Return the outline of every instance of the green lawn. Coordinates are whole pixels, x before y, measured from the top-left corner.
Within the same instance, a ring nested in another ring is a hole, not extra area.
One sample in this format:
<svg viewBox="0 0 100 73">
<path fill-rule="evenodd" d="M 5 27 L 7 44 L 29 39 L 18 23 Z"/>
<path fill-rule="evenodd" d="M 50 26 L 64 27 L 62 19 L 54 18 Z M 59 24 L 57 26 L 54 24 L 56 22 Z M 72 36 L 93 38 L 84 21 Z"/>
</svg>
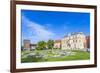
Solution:
<svg viewBox="0 0 100 73">
<path fill-rule="evenodd" d="M 46 52 L 45 50 L 37 50 L 35 51 L 25 51 L 27 52 L 23 51 L 22 52 L 21 61 L 22 63 L 27 62 L 43 62 L 56 61 L 63 61 L 76 60 L 86 60 L 90 59 L 90 53 L 89 52 L 79 51 L 72 51 L 70 52 L 75 52 L 75 55 L 65 55 L 62 57 L 52 57 L 56 54 L 54 52 L 53 54 L 51 50 L 50 50 Z M 35 58 L 37 57 L 23 57 L 28 54 L 30 53 L 36 53 L 40 54 L 41 53 L 45 54 L 45 57 Z M 53 50 L 54 51 L 56 51 L 58 51 L 57 50 Z M 59 51 L 63 51 L 62 50 L 58 50 Z"/>
<path fill-rule="evenodd" d="M 76 55 L 66 56 L 65 56 L 62 58 L 48 58 L 47 61 L 63 61 L 76 60 L 85 60 L 90 59 L 89 53 L 87 52 L 85 52 L 77 51 Z"/>
</svg>

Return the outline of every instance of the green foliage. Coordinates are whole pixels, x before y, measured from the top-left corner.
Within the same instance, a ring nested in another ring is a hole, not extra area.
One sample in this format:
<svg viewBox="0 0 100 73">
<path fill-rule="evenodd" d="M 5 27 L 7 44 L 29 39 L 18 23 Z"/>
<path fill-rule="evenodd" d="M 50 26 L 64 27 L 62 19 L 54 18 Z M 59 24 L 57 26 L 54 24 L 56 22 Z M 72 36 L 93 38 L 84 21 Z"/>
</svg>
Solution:
<svg viewBox="0 0 100 73">
<path fill-rule="evenodd" d="M 38 47 L 37 48 L 38 50 L 42 50 L 46 48 L 46 42 L 44 41 L 39 41 L 37 45 Z"/>
<path fill-rule="evenodd" d="M 54 45 L 54 41 L 52 40 L 48 40 L 47 45 L 48 49 L 52 49 Z"/>
</svg>

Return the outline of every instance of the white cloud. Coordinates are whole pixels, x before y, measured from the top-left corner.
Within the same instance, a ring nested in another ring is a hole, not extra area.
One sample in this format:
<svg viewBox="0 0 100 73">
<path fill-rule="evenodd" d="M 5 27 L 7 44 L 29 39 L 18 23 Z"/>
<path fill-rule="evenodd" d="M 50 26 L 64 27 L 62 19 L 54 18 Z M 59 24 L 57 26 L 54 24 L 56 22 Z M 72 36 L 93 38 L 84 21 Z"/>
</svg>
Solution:
<svg viewBox="0 0 100 73">
<path fill-rule="evenodd" d="M 55 34 L 52 31 L 45 28 L 45 26 L 41 25 L 33 21 L 31 21 L 27 18 L 24 15 L 22 16 L 22 28 L 23 26 L 27 28 L 26 30 L 24 29 L 24 30 L 22 30 L 23 32 L 22 32 L 22 39 L 31 39 L 32 42 L 35 43 L 41 40 L 44 40 L 47 41 L 48 39 L 52 39 L 55 38 Z M 27 35 L 26 34 L 23 34 L 27 32 Z M 25 30 L 25 31 L 24 30 Z"/>
</svg>

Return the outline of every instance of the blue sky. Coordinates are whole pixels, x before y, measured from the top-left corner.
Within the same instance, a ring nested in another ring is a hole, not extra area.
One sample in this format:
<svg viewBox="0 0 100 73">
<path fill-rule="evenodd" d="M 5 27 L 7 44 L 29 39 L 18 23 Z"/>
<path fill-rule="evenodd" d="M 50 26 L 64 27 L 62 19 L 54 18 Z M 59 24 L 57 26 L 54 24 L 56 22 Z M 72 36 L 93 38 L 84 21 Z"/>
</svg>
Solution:
<svg viewBox="0 0 100 73">
<path fill-rule="evenodd" d="M 69 33 L 76 32 L 82 32 L 86 35 L 89 35 L 90 33 L 90 15 L 89 13 L 71 12 L 64 12 L 48 11 L 44 11 L 28 10 L 21 10 L 21 24 L 22 28 L 21 26 L 22 34 L 22 42 L 23 40 L 23 39 L 27 39 L 31 40 L 31 43 L 37 43 L 39 41 L 43 40 L 47 41 L 49 39 L 60 39 L 62 38 Z"/>
</svg>

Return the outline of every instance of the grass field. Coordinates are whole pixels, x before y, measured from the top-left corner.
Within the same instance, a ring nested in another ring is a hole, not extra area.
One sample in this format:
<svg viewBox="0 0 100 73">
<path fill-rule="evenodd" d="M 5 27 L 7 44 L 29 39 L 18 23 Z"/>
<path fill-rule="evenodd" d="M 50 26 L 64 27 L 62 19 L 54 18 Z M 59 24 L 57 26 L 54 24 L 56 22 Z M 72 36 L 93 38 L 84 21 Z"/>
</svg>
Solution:
<svg viewBox="0 0 100 73">
<path fill-rule="evenodd" d="M 81 51 L 70 51 L 70 52 L 75 54 L 71 55 L 67 55 L 66 51 L 67 52 L 65 49 L 65 54 L 63 55 L 64 50 L 53 50 L 53 53 L 52 50 L 46 51 L 48 50 L 36 50 L 34 51 L 22 51 L 21 56 L 21 61 L 22 63 L 29 62 L 44 62 L 57 61 L 63 61 L 76 60 L 86 60 L 90 59 L 90 53 L 89 52 Z M 27 55 L 31 54 L 34 54 L 35 52 L 35 56 L 34 55 L 30 56 Z M 60 56 L 59 53 L 60 53 L 62 52 L 62 53 Z M 38 56 L 40 57 L 35 57 L 37 56 Z M 55 51 L 56 51 L 56 52 L 55 53 Z M 68 50 L 68 52 L 69 52 L 69 51 Z M 54 56 L 55 56 L 55 57 L 54 58 Z"/>
</svg>

